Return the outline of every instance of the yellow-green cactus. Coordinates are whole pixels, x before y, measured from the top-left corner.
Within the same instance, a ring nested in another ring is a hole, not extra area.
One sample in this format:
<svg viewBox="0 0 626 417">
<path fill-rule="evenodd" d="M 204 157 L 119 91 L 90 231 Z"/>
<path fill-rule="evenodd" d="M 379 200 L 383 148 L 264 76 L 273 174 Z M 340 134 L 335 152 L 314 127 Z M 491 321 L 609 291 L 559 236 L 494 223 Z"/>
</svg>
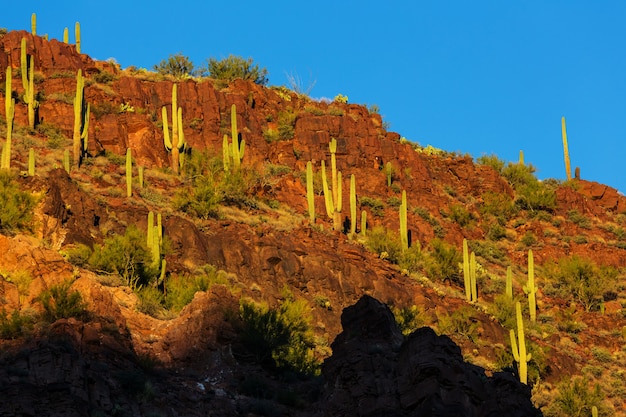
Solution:
<svg viewBox="0 0 626 417">
<path fill-rule="evenodd" d="M 523 288 L 524 292 L 528 295 L 529 309 L 530 319 L 532 323 L 536 323 L 536 292 L 538 288 L 535 284 L 534 275 L 534 259 L 532 250 L 529 249 L 528 254 L 528 279 L 527 283 Z"/>
<path fill-rule="evenodd" d="M 512 352 L 515 360 L 519 365 L 519 374 L 520 382 L 526 384 L 528 383 L 527 378 L 528 363 L 531 359 L 531 354 L 526 352 L 526 347 L 523 321 L 520 302 L 516 302 L 517 337 L 518 341 L 516 341 L 516 336 L 514 330 L 510 330 L 510 339 L 512 348 Z"/>
<path fill-rule="evenodd" d="M 21 74 L 24 93 L 23 100 L 28 106 L 28 121 L 30 129 L 34 129 L 36 121 L 35 118 L 35 109 L 39 106 L 35 99 L 34 86 L 34 57 L 27 55 L 26 48 L 26 38 L 22 38 L 21 45 Z"/>
<path fill-rule="evenodd" d="M 306 180 L 307 198 L 307 202 L 310 222 L 312 225 L 315 224 L 315 211 L 314 196 L 313 177 L 313 173 L 312 164 L 309 160 L 306 167 Z"/>
<path fill-rule="evenodd" d="M 568 181 L 572 179 L 569 153 L 566 129 L 566 124 L 565 117 L 562 117 L 561 123 L 562 125 L 562 135 L 564 154 L 564 159 L 566 172 L 566 176 Z"/>
</svg>

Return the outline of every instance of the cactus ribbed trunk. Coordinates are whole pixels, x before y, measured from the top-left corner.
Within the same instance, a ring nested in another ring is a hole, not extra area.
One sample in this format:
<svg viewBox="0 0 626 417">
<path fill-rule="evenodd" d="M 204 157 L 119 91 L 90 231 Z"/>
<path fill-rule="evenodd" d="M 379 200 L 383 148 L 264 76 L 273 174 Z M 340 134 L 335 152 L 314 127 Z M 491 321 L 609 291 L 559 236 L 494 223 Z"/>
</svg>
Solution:
<svg viewBox="0 0 626 417">
<path fill-rule="evenodd" d="M 350 182 L 350 214 L 351 218 L 350 229 L 350 236 L 354 236 L 356 232 L 357 217 L 356 198 L 356 188 L 355 175 L 351 173 Z"/>
<path fill-rule="evenodd" d="M 470 261 L 469 256 L 468 243 L 466 239 L 463 239 L 463 269 L 464 285 L 466 297 L 466 301 L 471 301 L 471 295 L 470 274 Z"/>
<path fill-rule="evenodd" d="M 314 196 L 313 177 L 313 173 L 312 164 L 309 160 L 306 167 L 306 179 L 307 197 L 307 201 L 310 224 L 315 224 L 315 213 Z"/>
<path fill-rule="evenodd" d="M 564 159 L 566 172 L 566 176 L 568 181 L 572 179 L 570 159 L 569 154 L 567 137 L 566 128 L 566 124 L 565 117 L 562 117 L 562 135 L 564 154 Z"/>
<path fill-rule="evenodd" d="M 402 191 L 401 204 L 399 210 L 400 235 L 400 239 L 403 252 L 404 251 L 408 250 L 409 246 L 408 237 L 407 212 L 407 202 L 406 191 L 404 190 Z"/>
<path fill-rule="evenodd" d="M 524 328 L 520 302 L 516 302 L 517 337 L 518 341 L 516 343 L 516 338 L 514 330 L 510 330 L 510 338 L 514 359 L 519 365 L 519 376 L 520 382 L 527 384 L 528 382 L 527 377 L 528 363 L 531 359 L 531 354 L 526 352 Z"/>
</svg>

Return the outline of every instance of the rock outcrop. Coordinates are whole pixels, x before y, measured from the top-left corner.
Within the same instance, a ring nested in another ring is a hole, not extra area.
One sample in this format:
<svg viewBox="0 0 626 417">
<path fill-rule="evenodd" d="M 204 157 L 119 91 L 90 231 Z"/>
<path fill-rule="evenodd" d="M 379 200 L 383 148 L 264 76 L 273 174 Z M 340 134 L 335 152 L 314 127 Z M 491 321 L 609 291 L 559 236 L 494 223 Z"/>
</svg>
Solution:
<svg viewBox="0 0 626 417">
<path fill-rule="evenodd" d="M 496 373 L 490 377 L 486 376 L 484 369 L 464 362 L 460 348 L 446 336 L 437 336 L 431 328 L 425 327 L 417 330 L 404 339 L 394 320 L 393 314 L 384 304 L 368 296 L 364 296 L 355 305 L 345 309 L 341 318 L 343 330 L 332 345 L 333 355 L 324 363 L 323 372 L 326 382 L 326 388 L 322 395 L 321 408 L 325 416 L 417 416 L 421 417 L 494 416 L 520 417 L 541 416 L 541 412 L 534 408 L 530 400 L 530 388 L 522 384 L 511 373 Z"/>
</svg>

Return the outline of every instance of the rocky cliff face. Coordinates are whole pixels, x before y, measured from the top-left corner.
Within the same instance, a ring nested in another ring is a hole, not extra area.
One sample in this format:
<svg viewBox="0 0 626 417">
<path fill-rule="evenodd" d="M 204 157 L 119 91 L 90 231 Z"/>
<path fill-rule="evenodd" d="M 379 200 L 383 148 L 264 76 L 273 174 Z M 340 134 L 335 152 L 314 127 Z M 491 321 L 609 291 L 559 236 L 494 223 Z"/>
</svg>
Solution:
<svg viewBox="0 0 626 417">
<path fill-rule="evenodd" d="M 354 305 L 345 309 L 342 315 L 343 330 L 332 343 L 333 355 L 324 363 L 323 372 L 326 382 L 326 388 L 322 395 L 323 412 L 327 416 L 435 416 L 489 416 L 498 415 L 527 417 L 543 415 L 529 402 L 530 388 L 521 384 L 509 373 L 497 373 L 490 377 L 486 376 L 483 369 L 465 362 L 458 346 L 446 336 L 437 336 L 431 328 L 425 327 L 417 330 L 405 339 L 398 328 L 392 313 L 387 306 L 368 296 L 364 296 Z"/>
<path fill-rule="evenodd" d="M 170 158 L 163 145 L 159 111 L 171 103 L 172 81 L 92 59 L 55 40 L 47 41 L 23 31 L 0 37 L 0 67 L 19 67 L 20 40 L 25 36 L 38 73 L 36 90 L 40 92 L 39 123 L 59 127 L 68 138 L 72 135 L 75 73 L 80 68 L 87 77 L 86 100 L 91 103 L 89 154 L 123 155 L 130 147 L 137 164 L 145 166 L 150 187 L 145 195 L 120 197 L 123 171 L 113 157 L 89 158 L 91 165 L 68 174 L 49 161 L 44 175 L 18 177 L 19 186 L 40 196 L 33 236 L 0 236 L 0 308 L 39 310 L 38 293 L 69 278 L 89 304 L 90 321 L 61 320 L 21 341 L 2 341 L 0 353 L 0 399 L 0 415 L 69 415 L 281 415 L 446 416 L 539 415 L 529 402 L 530 390 L 517 382 L 513 373 L 492 373 L 464 362 L 461 352 L 494 360 L 508 342 L 508 332 L 480 307 L 472 313 L 482 345 L 462 337 L 451 340 L 424 328 L 404 339 L 385 304 L 401 307 L 419 305 L 430 321 L 467 306 L 459 288 L 449 283 L 437 287 L 412 279 L 396 267 L 339 232 L 331 232 L 321 194 L 315 197 L 318 219 L 314 226 L 306 222 L 306 191 L 301 175 L 307 161 L 313 161 L 318 172 L 322 160 L 329 161 L 328 142 L 337 138 L 337 165 L 346 177 L 355 173 L 359 197 L 373 197 L 385 204 L 379 216 L 367 210 L 370 224 L 398 230 L 397 208 L 388 202 L 398 198 L 381 168 L 391 161 L 397 189 L 406 189 L 411 209 L 408 215 L 413 240 L 426 247 L 433 238 L 440 237 L 459 248 L 463 238 L 481 242 L 491 226 L 480 210 L 486 192 L 512 197 L 515 193 L 506 180 L 490 167 L 474 164 L 471 158 L 445 153 L 438 157 L 418 152 L 395 133 L 385 130 L 380 116 L 359 105 L 315 102 L 291 92 L 238 80 L 221 89 L 210 80 L 178 81 L 178 104 L 182 107 L 186 138 L 191 148 L 220 155 L 223 134 L 230 134 L 230 108 L 236 104 L 238 128 L 247 144 L 244 165 L 262 171 L 266 165 L 285 165 L 290 172 L 258 187 L 256 197 L 277 201 L 284 213 L 260 208 L 234 211 L 223 218 L 198 220 L 164 206 L 187 179 L 167 174 Z M 134 224 L 145 231 L 148 211 L 164 210 L 163 229 L 172 247 L 166 257 L 169 272 L 186 276 L 208 264 L 228 272 L 228 283 L 200 293 L 177 317 L 156 319 L 137 311 L 137 296 L 127 287 L 109 284 L 90 270 L 71 265 L 58 253 L 80 243 L 92 246 Z M 519 242 L 527 232 L 537 237 L 536 263 L 570 254 L 581 254 L 615 267 L 626 267 L 626 250 L 611 242 L 617 235 L 604 225 L 626 209 L 626 199 L 608 186 L 579 180 L 576 188 L 564 186 L 557 188 L 558 205 L 553 214 L 560 226 L 533 217 L 509 228 L 505 239 L 483 255 L 491 258 L 497 275 L 503 270 L 499 255 L 524 268 L 527 248 Z M 320 344 L 326 346 L 323 384 L 280 377 L 237 357 L 236 319 L 240 298 L 247 297 L 275 305 L 284 299 L 284 288 L 310 304 L 313 330 Z M 536 345 L 552 351 L 544 378 L 551 383 L 577 372 L 591 355 L 584 347 L 599 342 L 616 351 L 621 346 L 619 338 L 606 336 L 625 325 L 619 300 L 606 303 L 607 315 L 584 314 L 590 329 L 575 336 L 581 348 L 572 355 L 562 349 L 561 333 L 528 336 Z M 278 128 L 280 116 L 292 114 L 293 138 L 267 142 L 263 133 Z M 26 296 L 7 278 L 17 271 L 27 271 L 33 278 Z M 554 320 L 564 308 L 563 303 L 540 296 L 541 312 Z M 450 206 L 464 206 L 473 217 L 471 228 L 451 220 Z M 14 74 L 13 88 L 17 91 L 16 126 L 27 125 L 26 106 L 18 99 L 22 89 Z M 594 219 L 589 230 L 567 219 L 572 208 Z M 18 171 L 26 168 L 26 152 L 15 152 L 13 160 Z M 561 237 L 583 235 L 587 241 L 562 244 Z M 43 143 L 40 156 L 43 161 L 54 151 Z M 492 302 L 494 294 L 481 291 L 481 301 Z M 44 134 L 33 132 L 35 140 L 50 141 Z M 349 207 L 348 192 L 344 192 L 343 207 Z"/>
</svg>

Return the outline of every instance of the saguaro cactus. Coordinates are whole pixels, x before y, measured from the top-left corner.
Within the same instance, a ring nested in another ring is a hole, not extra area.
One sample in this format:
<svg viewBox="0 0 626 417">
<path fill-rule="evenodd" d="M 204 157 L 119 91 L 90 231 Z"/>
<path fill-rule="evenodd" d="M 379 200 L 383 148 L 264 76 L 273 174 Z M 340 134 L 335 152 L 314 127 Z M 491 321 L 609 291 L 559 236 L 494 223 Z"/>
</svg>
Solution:
<svg viewBox="0 0 626 417">
<path fill-rule="evenodd" d="M 364 209 L 361 213 L 361 227 L 360 234 L 364 237 L 366 237 L 367 223 L 367 213 Z"/>
<path fill-rule="evenodd" d="M 407 203 L 406 190 L 402 190 L 401 204 L 399 208 L 400 237 L 402 249 L 404 251 L 408 250 L 409 246 L 408 236 L 407 213 Z"/>
<path fill-rule="evenodd" d="M 34 13 L 32 13 L 31 18 L 31 32 L 33 36 L 36 36 L 36 14 Z"/>
<path fill-rule="evenodd" d="M 63 42 L 67 44 L 69 43 L 69 32 L 67 27 L 65 27 L 63 33 Z"/>
<path fill-rule="evenodd" d="M 79 167 L 83 157 L 85 155 L 88 148 L 88 135 L 90 111 L 90 105 L 85 105 L 84 98 L 84 80 L 81 69 L 77 70 L 76 85 L 76 91 L 73 105 L 74 115 L 73 142 L 74 166 Z"/>
<path fill-rule="evenodd" d="M 470 273 L 470 261 L 469 257 L 468 242 L 464 237 L 463 242 L 463 269 L 464 285 L 466 297 L 466 301 L 471 301 L 471 296 Z"/>
<path fill-rule="evenodd" d="M 12 137 L 12 130 L 14 117 L 15 101 L 12 97 L 12 73 L 11 68 L 9 65 L 6 70 L 5 93 L 5 111 L 7 127 L 6 128 L 6 139 L 4 147 L 2 148 L 2 152 L 0 160 L 0 169 L 10 169 L 10 168 Z"/>
<path fill-rule="evenodd" d="M 126 154 L 125 169 L 126 183 L 127 197 L 131 197 L 132 195 L 132 162 L 131 149 L 127 148 Z"/>
<path fill-rule="evenodd" d="M 568 181 L 572 179 L 571 170 L 570 160 L 568 146 L 566 128 L 566 124 L 565 117 L 562 117 L 561 123 L 562 125 L 562 136 L 564 152 L 564 159 L 566 172 L 566 176 Z"/>
<path fill-rule="evenodd" d="M 21 45 L 21 74 L 24 93 L 23 100 L 28 106 L 28 116 L 29 126 L 32 130 L 35 126 L 36 121 L 35 118 L 35 109 L 39 104 L 35 101 L 34 86 L 34 57 L 27 55 L 26 46 L 26 38 L 22 38 Z"/>
<path fill-rule="evenodd" d="M 350 182 L 350 215 L 351 219 L 350 228 L 350 237 L 354 236 L 356 232 L 357 217 L 356 198 L 356 188 L 355 175 L 351 173 Z"/>
<path fill-rule="evenodd" d="M 223 141 L 223 164 L 226 172 L 230 172 L 231 168 L 236 172 L 239 171 L 245 150 L 245 140 L 240 140 L 237 125 L 236 106 L 234 103 L 231 107 L 231 132 L 232 142 L 228 142 L 228 136 L 224 134 Z"/>
<path fill-rule="evenodd" d="M 337 142 L 335 138 L 332 138 L 329 144 L 329 150 L 331 154 L 331 169 L 332 191 L 332 198 L 334 205 L 333 225 L 335 230 L 337 231 L 341 229 L 342 194 L 341 192 L 342 180 L 341 172 L 337 171 L 336 159 Z"/>
<path fill-rule="evenodd" d="M 519 374 L 520 382 L 527 384 L 527 368 L 528 363 L 531 359 L 531 354 L 526 352 L 526 348 L 523 321 L 520 302 L 516 302 L 517 337 L 518 341 L 516 343 L 516 336 L 514 330 L 510 330 L 510 338 L 514 359 L 519 365 Z"/>
<path fill-rule="evenodd" d="M 75 37 L 76 45 L 75 43 L 76 48 L 76 52 L 81 53 L 81 39 L 80 24 L 81 23 L 77 22 L 75 24 Z"/>
<path fill-rule="evenodd" d="M 167 110 L 165 106 L 162 107 L 162 115 L 164 139 L 165 148 L 170 152 L 172 157 L 171 166 L 175 174 L 178 174 L 182 165 L 181 152 L 183 152 L 186 146 L 183 130 L 182 121 L 182 108 L 178 107 L 177 102 L 177 84 L 174 83 L 172 87 L 172 129 L 171 140 L 169 131 Z"/>
<path fill-rule="evenodd" d="M 529 249 L 528 254 L 528 279 L 527 284 L 523 288 L 524 291 L 528 296 L 529 309 L 530 319 L 532 323 L 536 323 L 536 295 L 537 287 L 535 286 L 534 273 L 534 259 L 532 250 Z"/>
<path fill-rule="evenodd" d="M 313 173 L 312 164 L 309 160 L 306 167 L 306 181 L 307 195 L 307 199 L 309 218 L 311 225 L 315 224 L 315 211 L 314 196 L 313 177 Z"/>
<path fill-rule="evenodd" d="M 333 220 L 333 228 L 337 231 L 341 229 L 342 194 L 342 173 L 337 171 L 336 166 L 335 151 L 336 153 L 336 140 L 333 138 L 329 144 L 329 148 L 331 153 L 331 170 L 332 190 L 328 183 L 325 166 L 325 161 L 322 160 L 322 173 L 323 191 L 325 199 L 325 203 L 328 216 Z"/>
<path fill-rule="evenodd" d="M 471 297 L 471 301 L 477 301 L 477 279 L 476 272 L 477 270 L 475 253 L 472 251 L 470 255 L 470 277 Z"/>
</svg>

